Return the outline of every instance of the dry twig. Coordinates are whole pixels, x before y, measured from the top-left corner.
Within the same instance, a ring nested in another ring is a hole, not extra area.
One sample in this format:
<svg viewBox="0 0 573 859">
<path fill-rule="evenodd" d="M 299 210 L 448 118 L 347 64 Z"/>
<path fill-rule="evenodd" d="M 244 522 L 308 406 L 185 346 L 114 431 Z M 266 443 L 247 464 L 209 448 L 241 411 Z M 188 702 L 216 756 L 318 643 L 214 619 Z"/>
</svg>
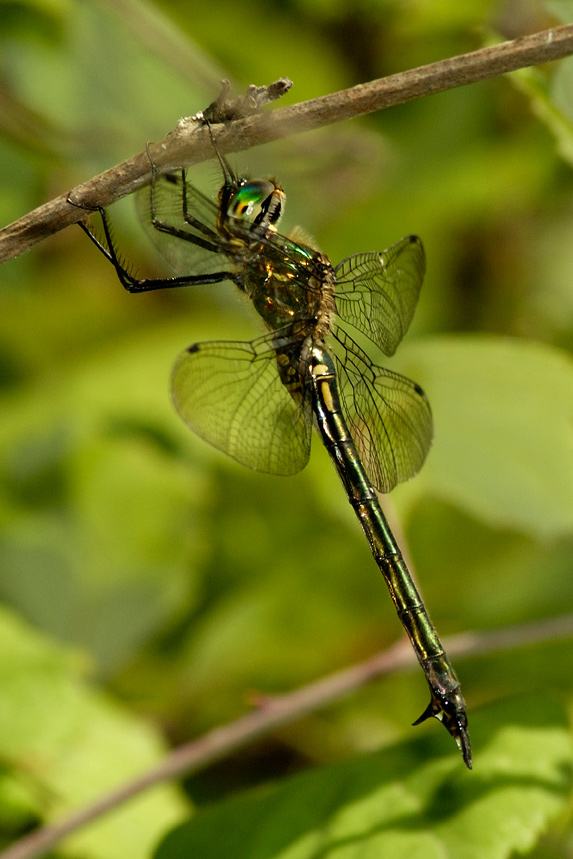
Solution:
<svg viewBox="0 0 573 859">
<path fill-rule="evenodd" d="M 218 147 L 224 153 L 244 150 L 267 142 L 343 120 L 377 111 L 418 98 L 573 54 L 573 25 L 565 25 L 363 84 L 342 91 L 263 114 L 258 113 L 214 129 Z M 150 177 L 149 157 L 144 151 L 38 208 L 0 231 L 0 261 L 4 262 L 27 250 L 42 239 L 79 220 L 78 208 L 68 203 L 68 197 L 88 207 L 107 206 L 147 183 Z M 161 141 L 150 146 L 150 156 L 159 169 L 166 171 L 201 162 L 213 156 L 212 144 L 206 129 L 193 120 L 181 120 L 176 129 Z"/>
</svg>

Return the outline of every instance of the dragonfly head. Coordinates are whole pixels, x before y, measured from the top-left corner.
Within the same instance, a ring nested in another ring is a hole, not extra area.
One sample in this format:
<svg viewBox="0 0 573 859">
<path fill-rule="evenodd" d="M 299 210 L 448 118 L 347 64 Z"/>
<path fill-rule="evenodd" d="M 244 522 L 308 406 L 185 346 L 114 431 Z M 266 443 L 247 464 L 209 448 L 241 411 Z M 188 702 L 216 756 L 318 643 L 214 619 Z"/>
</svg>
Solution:
<svg viewBox="0 0 573 859">
<path fill-rule="evenodd" d="M 270 180 L 249 180 L 243 179 L 232 189 L 227 189 L 226 200 L 223 196 L 220 201 L 227 224 L 233 228 L 233 226 L 264 234 L 268 229 L 275 229 L 283 210 L 286 198 L 284 191 L 278 184 Z M 225 185 L 221 194 L 225 195 Z"/>
</svg>

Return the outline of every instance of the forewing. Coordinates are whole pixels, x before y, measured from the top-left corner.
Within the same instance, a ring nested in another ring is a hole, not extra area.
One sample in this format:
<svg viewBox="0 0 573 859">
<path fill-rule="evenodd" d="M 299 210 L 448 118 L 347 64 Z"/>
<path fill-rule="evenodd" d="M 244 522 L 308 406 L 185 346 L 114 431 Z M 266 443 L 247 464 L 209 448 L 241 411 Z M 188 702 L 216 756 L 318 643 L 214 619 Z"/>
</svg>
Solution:
<svg viewBox="0 0 573 859">
<path fill-rule="evenodd" d="M 200 246 L 194 241 L 195 237 L 217 245 L 217 208 L 214 202 L 193 186 L 187 178 L 185 182 L 185 190 L 188 214 L 203 225 L 203 229 L 199 229 L 184 219 L 184 190 L 182 173 L 178 172 L 157 176 L 154 187 L 154 208 L 155 218 L 181 232 L 177 236 L 157 229 L 152 222 L 151 199 L 151 186 L 144 187 L 135 195 L 137 211 L 143 228 L 153 244 L 175 272 L 180 275 L 185 274 L 191 275 L 231 269 L 231 264 L 223 253 L 215 253 Z"/>
<path fill-rule="evenodd" d="M 311 441 L 312 415 L 310 391 L 303 397 L 301 403 L 295 402 L 280 380 L 273 344 L 276 332 L 249 342 L 208 342 L 194 345 L 180 355 L 174 367 L 172 377 L 172 397 L 177 410 L 187 425 L 201 437 L 242 464 L 252 469 L 273 474 L 290 475 L 302 469 L 308 461 Z"/>
<path fill-rule="evenodd" d="M 425 273 L 425 255 L 420 238 L 408 235 L 384 251 L 358 254 L 346 258 L 335 269 L 337 281 L 336 294 L 337 313 L 341 320 L 363 334 L 389 356 L 393 354 L 406 332 L 412 319 Z"/>
<path fill-rule="evenodd" d="M 400 482 L 408 480 L 419 471 L 431 446 L 433 431 L 432 415 L 428 400 L 419 385 L 401 375 L 371 363 L 359 347 L 340 331 L 335 330 L 335 353 L 343 406 L 352 436 L 368 475 L 374 486 L 381 492 L 389 492 Z"/>
</svg>

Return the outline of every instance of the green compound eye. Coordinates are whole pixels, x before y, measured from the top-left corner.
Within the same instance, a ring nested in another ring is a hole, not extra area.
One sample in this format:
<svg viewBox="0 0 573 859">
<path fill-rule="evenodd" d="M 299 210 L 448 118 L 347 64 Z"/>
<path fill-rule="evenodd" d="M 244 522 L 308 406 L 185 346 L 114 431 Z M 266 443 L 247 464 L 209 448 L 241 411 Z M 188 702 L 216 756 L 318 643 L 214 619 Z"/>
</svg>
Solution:
<svg viewBox="0 0 573 859">
<path fill-rule="evenodd" d="M 252 224 L 267 226 L 277 221 L 281 213 L 281 200 L 284 193 L 271 181 L 251 181 L 241 186 L 231 199 L 227 211 L 227 217 Z"/>
</svg>

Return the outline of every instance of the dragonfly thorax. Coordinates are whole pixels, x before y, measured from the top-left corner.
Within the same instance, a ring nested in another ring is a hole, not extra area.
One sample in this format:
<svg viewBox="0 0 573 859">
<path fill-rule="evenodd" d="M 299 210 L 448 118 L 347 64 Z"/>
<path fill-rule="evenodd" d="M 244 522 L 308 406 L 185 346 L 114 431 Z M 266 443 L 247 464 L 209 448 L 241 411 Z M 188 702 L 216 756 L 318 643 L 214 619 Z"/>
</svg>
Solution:
<svg viewBox="0 0 573 859">
<path fill-rule="evenodd" d="M 304 339 L 310 335 L 313 340 L 323 340 L 329 333 L 335 311 L 334 295 L 335 277 L 333 268 L 327 257 L 321 253 L 289 242 L 288 254 L 283 246 L 284 239 L 276 235 L 276 240 L 270 239 L 263 255 L 253 247 L 245 262 L 245 289 L 255 309 L 270 330 L 279 329 L 291 325 L 294 337 Z"/>
<path fill-rule="evenodd" d="M 219 233 L 225 242 L 227 254 L 235 264 L 234 282 L 251 300 L 255 309 L 270 330 L 274 330 L 297 323 L 295 337 L 302 339 L 320 329 L 316 336 L 323 338 L 330 329 L 330 321 L 334 311 L 335 272 L 327 257 L 303 241 L 283 236 L 277 232 L 277 225 L 283 213 L 286 196 L 280 185 L 272 179 L 252 180 L 244 178 L 226 181 L 220 190 L 218 224 Z"/>
</svg>

